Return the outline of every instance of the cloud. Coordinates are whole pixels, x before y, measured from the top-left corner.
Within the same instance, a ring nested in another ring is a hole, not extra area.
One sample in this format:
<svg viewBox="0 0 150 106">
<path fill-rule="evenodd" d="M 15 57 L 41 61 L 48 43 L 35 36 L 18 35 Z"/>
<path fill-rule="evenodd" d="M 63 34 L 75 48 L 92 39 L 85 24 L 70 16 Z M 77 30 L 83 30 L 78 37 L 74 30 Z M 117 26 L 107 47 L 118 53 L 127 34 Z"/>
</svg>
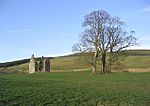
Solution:
<svg viewBox="0 0 150 106">
<path fill-rule="evenodd" d="M 150 6 L 147 6 L 147 7 L 142 10 L 142 11 L 146 12 L 150 12 Z"/>
<path fill-rule="evenodd" d="M 8 30 L 0 31 L 0 33 L 9 33 L 22 32 L 28 32 L 35 31 L 35 29 L 15 29 L 13 30 Z"/>
<path fill-rule="evenodd" d="M 64 56 L 73 54 L 73 53 L 68 51 L 68 52 L 61 53 L 57 54 L 59 53 L 55 54 L 46 55 L 46 57 L 53 57 Z"/>
</svg>

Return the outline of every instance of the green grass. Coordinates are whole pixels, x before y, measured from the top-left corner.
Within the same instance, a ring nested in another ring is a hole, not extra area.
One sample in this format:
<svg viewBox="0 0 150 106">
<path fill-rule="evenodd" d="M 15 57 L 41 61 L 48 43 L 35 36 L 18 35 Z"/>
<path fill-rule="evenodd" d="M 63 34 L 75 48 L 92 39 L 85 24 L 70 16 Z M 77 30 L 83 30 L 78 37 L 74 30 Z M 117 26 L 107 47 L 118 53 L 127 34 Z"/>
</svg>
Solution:
<svg viewBox="0 0 150 106">
<path fill-rule="evenodd" d="M 146 68 L 150 68 L 150 56 L 128 56 L 125 61 L 125 66 L 126 64 L 127 68 L 144 68 L 142 69 Z"/>
<path fill-rule="evenodd" d="M 116 73 L 109 75 L 93 75 L 88 71 L 84 71 L 86 72 L 74 72 L 52 73 L 37 73 L 29 75 L 27 74 L 0 74 L 0 106 L 9 106 L 14 105 L 33 106 L 37 105 L 38 106 L 48 105 L 53 106 L 101 106 L 99 105 L 106 106 L 148 106 L 150 103 L 150 73 Z"/>
<path fill-rule="evenodd" d="M 66 56 L 64 57 L 58 57 L 51 60 L 51 69 L 56 70 L 65 70 L 80 69 L 86 69 L 91 66 L 89 65 L 84 61 L 81 61 L 81 60 L 80 56 Z"/>
</svg>

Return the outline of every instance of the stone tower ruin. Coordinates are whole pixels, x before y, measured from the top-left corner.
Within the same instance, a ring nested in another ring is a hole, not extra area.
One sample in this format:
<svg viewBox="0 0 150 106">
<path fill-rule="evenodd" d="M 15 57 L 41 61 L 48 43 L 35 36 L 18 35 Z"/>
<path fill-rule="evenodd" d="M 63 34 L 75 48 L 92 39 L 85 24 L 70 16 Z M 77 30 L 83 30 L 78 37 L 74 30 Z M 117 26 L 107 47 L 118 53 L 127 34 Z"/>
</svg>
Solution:
<svg viewBox="0 0 150 106">
<path fill-rule="evenodd" d="M 35 58 L 33 54 L 32 56 L 29 63 L 29 73 L 42 72 L 50 72 L 50 62 L 49 58 L 46 58 L 42 56 L 42 58 L 37 60 Z"/>
<path fill-rule="evenodd" d="M 43 58 L 43 69 L 42 67 L 43 70 L 41 71 L 45 72 L 49 72 L 50 70 L 50 62 L 48 58 Z"/>
<path fill-rule="evenodd" d="M 37 64 L 37 63 L 34 57 L 34 55 L 32 55 L 32 56 L 29 63 L 29 73 L 35 73 L 37 69 L 36 70 Z"/>
</svg>

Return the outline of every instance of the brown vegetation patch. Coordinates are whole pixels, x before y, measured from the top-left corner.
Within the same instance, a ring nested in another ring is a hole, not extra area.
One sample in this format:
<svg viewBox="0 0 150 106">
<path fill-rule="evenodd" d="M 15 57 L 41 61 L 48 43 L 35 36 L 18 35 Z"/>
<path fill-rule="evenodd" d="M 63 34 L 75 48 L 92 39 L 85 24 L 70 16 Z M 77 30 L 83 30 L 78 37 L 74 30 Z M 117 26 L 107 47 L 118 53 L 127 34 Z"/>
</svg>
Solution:
<svg viewBox="0 0 150 106">
<path fill-rule="evenodd" d="M 50 70 L 50 72 L 64 72 L 64 70 Z"/>
<path fill-rule="evenodd" d="M 129 72 L 150 72 L 150 68 L 142 69 L 144 68 L 131 68 L 126 70 Z"/>
</svg>

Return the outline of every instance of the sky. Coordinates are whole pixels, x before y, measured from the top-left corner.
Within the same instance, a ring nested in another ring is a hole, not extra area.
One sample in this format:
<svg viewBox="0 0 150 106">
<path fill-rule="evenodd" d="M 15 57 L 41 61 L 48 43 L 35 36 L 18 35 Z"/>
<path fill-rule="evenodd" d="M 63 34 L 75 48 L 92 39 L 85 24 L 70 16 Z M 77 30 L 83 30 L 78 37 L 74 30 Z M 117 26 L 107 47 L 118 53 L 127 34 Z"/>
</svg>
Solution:
<svg viewBox="0 0 150 106">
<path fill-rule="evenodd" d="M 33 53 L 36 57 L 43 56 L 59 56 L 68 54 L 72 53 L 72 48 L 73 44 L 77 43 L 79 39 L 79 35 L 84 31 L 82 24 L 84 20 L 84 16 L 95 10 L 104 10 L 108 12 L 112 16 L 116 16 L 121 18 L 121 20 L 125 22 L 125 29 L 128 31 L 132 30 L 136 31 L 135 36 L 140 44 L 140 46 L 129 48 L 132 49 L 150 49 L 150 0 L 0 0 L 0 62 L 4 62 L 17 60 L 26 58 L 30 58 Z"/>
</svg>

